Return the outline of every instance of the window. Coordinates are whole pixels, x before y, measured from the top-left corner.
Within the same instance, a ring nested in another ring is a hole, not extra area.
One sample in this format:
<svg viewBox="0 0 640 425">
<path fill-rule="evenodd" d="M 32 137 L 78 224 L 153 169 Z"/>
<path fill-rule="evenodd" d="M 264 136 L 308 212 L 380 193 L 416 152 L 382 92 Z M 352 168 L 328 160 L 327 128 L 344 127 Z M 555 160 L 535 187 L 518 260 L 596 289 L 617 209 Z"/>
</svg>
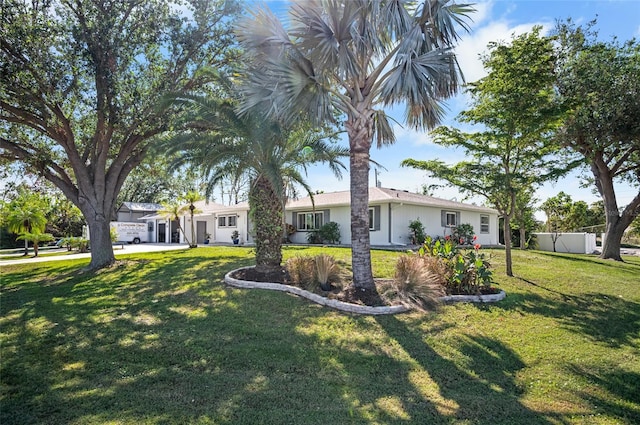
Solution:
<svg viewBox="0 0 640 425">
<path fill-rule="evenodd" d="M 444 227 L 449 227 L 449 228 L 458 226 L 460 219 L 460 212 L 454 211 L 441 210 L 441 226 Z"/>
<path fill-rule="evenodd" d="M 218 227 L 237 227 L 237 216 L 235 215 L 231 215 L 227 216 L 218 216 Z"/>
<path fill-rule="evenodd" d="M 154 228 L 154 223 L 152 222 L 148 222 L 148 230 L 149 232 L 153 232 Z"/>
<path fill-rule="evenodd" d="M 374 208 L 369 208 L 369 230 L 375 230 L 375 212 Z"/>
<path fill-rule="evenodd" d="M 303 231 L 315 230 L 319 230 L 323 226 L 324 222 L 324 216 L 323 212 L 308 212 L 304 213 L 297 213 L 297 229 Z"/>
<path fill-rule="evenodd" d="M 456 227 L 457 225 L 457 216 L 455 212 L 446 212 L 446 227 Z"/>
<path fill-rule="evenodd" d="M 480 233 L 489 233 L 490 226 L 490 222 L 489 215 L 480 215 Z"/>
</svg>

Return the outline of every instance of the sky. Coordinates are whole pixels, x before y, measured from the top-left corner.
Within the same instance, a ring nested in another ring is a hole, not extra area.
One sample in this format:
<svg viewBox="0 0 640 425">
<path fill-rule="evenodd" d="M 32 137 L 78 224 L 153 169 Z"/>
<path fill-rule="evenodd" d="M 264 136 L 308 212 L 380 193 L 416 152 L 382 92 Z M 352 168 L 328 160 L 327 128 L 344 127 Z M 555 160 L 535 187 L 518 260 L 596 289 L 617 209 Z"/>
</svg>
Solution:
<svg viewBox="0 0 640 425">
<path fill-rule="evenodd" d="M 471 33 L 464 34 L 456 50 L 461 68 L 467 82 L 475 81 L 486 75 L 479 58 L 490 41 L 510 41 L 513 35 L 530 31 L 533 26 L 541 25 L 545 34 L 554 28 L 556 21 L 571 18 L 576 24 L 584 24 L 596 18 L 598 22 L 596 27 L 602 40 L 610 40 L 614 36 L 623 41 L 640 37 L 640 0 L 494 0 L 474 2 L 476 11 L 472 16 Z M 379 149 L 372 147 L 371 158 L 386 168 L 379 170 L 378 179 L 383 187 L 418 192 L 423 184 L 447 184 L 427 177 L 425 172 L 409 168 L 402 168 L 398 165 L 403 159 L 411 158 L 419 160 L 438 159 L 448 163 L 454 163 L 464 159 L 464 151 L 437 146 L 432 142 L 428 133 L 418 132 L 395 125 L 396 144 Z M 582 188 L 580 176 L 576 173 L 560 180 L 554 184 L 549 183 L 538 190 L 536 197 L 541 202 L 563 191 L 569 194 L 574 201 L 583 200 L 590 204 L 600 199 L 598 195 L 590 188 Z M 349 189 L 349 176 L 346 172 L 342 180 L 336 179 L 329 170 L 321 166 L 315 166 L 309 169 L 307 180 L 314 191 L 334 192 Z M 454 119 L 460 112 L 468 107 L 468 99 L 464 93 L 448 100 L 444 104 L 448 112 L 442 124 L 459 128 L 464 127 Z M 433 192 L 433 196 L 460 201 L 466 198 L 455 187 L 446 186 Z M 638 191 L 627 185 L 617 185 L 618 204 L 624 207 Z M 288 2 L 280 0 L 267 2 L 280 15 Z M 484 199 L 479 197 L 467 198 L 466 202 L 484 204 Z M 370 174 L 370 186 L 376 185 L 373 165 Z"/>
</svg>

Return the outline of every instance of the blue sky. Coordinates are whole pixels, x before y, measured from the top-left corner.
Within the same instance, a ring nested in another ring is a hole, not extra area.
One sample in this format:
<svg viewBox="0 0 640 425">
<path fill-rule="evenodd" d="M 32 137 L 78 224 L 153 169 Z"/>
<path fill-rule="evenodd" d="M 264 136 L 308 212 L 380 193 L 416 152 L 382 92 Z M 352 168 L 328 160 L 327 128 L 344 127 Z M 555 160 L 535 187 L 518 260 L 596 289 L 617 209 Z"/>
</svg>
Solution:
<svg viewBox="0 0 640 425">
<path fill-rule="evenodd" d="M 477 2 L 470 33 L 464 35 L 457 49 L 460 64 L 467 81 L 474 81 L 483 77 L 485 73 L 478 57 L 483 52 L 490 41 L 509 41 L 512 35 L 529 31 L 535 25 L 541 25 L 547 33 L 554 27 L 556 20 L 571 18 L 579 25 L 597 18 L 597 28 L 602 39 L 610 40 L 613 35 L 622 40 L 640 37 L 640 0 L 494 0 Z M 413 191 L 417 191 L 422 184 L 443 183 L 426 177 L 425 172 L 399 167 L 400 162 L 408 157 L 420 160 L 437 159 L 452 163 L 463 159 L 464 152 L 448 148 L 442 148 L 432 143 L 428 134 L 420 133 L 396 126 L 397 141 L 394 145 L 380 149 L 372 148 L 371 158 L 383 165 L 387 170 L 380 170 L 379 179 L 384 187 Z M 538 191 L 537 198 L 543 201 L 561 191 L 569 193 L 574 200 L 583 200 L 590 203 L 600 199 L 590 188 L 581 188 L 579 175 L 572 175 L 554 184 L 547 184 Z M 327 192 L 350 189 L 348 174 L 338 181 L 329 171 L 321 167 L 312 167 L 308 175 L 308 181 L 313 189 Z M 446 101 L 448 113 L 443 125 L 462 127 L 454 120 L 459 112 L 467 107 L 467 98 L 462 94 Z M 626 205 L 638 191 L 627 185 L 617 187 L 619 205 Z M 450 199 L 464 200 L 457 188 L 449 186 L 435 191 L 434 196 Z M 282 11 L 287 1 L 268 1 L 271 9 Z M 370 186 L 374 185 L 375 178 L 373 168 L 370 174 Z M 469 202 L 484 203 L 483 198 L 471 198 Z"/>
</svg>

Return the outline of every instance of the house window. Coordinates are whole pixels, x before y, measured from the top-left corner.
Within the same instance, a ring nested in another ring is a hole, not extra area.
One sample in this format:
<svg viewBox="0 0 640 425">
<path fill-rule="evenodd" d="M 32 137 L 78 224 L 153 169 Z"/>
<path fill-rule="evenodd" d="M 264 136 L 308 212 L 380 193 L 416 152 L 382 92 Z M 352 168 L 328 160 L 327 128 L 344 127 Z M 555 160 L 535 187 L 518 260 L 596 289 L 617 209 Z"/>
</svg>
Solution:
<svg viewBox="0 0 640 425">
<path fill-rule="evenodd" d="M 373 230 L 377 229 L 375 227 L 375 212 L 374 208 L 369 208 L 369 230 Z"/>
<path fill-rule="evenodd" d="M 237 216 L 235 215 L 232 215 L 228 216 L 218 216 L 218 227 L 237 227 Z"/>
<path fill-rule="evenodd" d="M 490 222 L 489 215 L 480 215 L 480 233 L 489 233 L 490 226 Z"/>
<path fill-rule="evenodd" d="M 457 213 L 448 211 L 446 212 L 445 213 L 445 227 L 455 227 L 458 225 L 457 220 Z"/>
<path fill-rule="evenodd" d="M 307 212 L 303 213 L 297 213 L 297 229 L 302 231 L 317 230 L 324 225 L 324 216 L 323 212 Z"/>
</svg>

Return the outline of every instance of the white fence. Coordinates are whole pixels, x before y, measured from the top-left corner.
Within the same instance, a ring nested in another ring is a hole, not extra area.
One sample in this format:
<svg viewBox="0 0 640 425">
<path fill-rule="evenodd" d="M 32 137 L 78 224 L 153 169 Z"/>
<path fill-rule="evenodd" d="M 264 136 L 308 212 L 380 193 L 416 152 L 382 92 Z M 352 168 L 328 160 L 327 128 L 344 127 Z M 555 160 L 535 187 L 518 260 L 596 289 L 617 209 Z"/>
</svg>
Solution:
<svg viewBox="0 0 640 425">
<path fill-rule="evenodd" d="M 557 238 L 555 244 L 555 251 L 558 252 L 569 253 L 590 254 L 596 251 L 596 234 L 592 233 L 535 233 L 539 249 L 545 251 L 554 251 L 553 244 L 553 238 Z"/>
</svg>

